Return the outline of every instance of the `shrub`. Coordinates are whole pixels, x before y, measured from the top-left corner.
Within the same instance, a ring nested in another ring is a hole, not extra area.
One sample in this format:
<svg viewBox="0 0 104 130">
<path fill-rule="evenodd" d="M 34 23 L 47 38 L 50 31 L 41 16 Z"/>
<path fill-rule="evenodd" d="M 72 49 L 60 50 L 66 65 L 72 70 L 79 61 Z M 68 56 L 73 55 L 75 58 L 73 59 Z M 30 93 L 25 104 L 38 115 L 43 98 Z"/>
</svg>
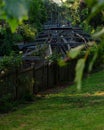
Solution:
<svg viewBox="0 0 104 130">
<path fill-rule="evenodd" d="M 24 42 L 29 42 L 34 41 L 35 37 L 37 33 L 37 30 L 35 28 L 28 24 L 23 24 L 19 27 L 18 31 L 21 35 L 23 38 Z"/>
<path fill-rule="evenodd" d="M 4 113 L 7 112 L 13 108 L 13 103 L 11 99 L 12 99 L 11 96 L 11 94 L 8 94 L 6 95 L 1 98 L 0 99 L 0 113 Z"/>
<path fill-rule="evenodd" d="M 13 44 L 14 46 L 13 41 L 12 39 L 13 39 L 11 31 L 9 27 L 5 26 L 6 27 L 0 28 L 0 55 L 9 55 L 13 49 Z"/>
<path fill-rule="evenodd" d="M 4 56 L 4 57 L 0 59 L 0 72 L 4 71 L 5 74 L 5 71 L 12 71 L 17 68 L 21 66 L 22 62 L 22 58 L 21 55 L 16 56 L 15 53 L 11 53 L 11 55 L 9 56 Z"/>
<path fill-rule="evenodd" d="M 18 42 L 23 42 L 23 36 L 22 35 L 18 33 L 14 33 L 13 36 L 13 42 L 17 43 Z"/>
</svg>

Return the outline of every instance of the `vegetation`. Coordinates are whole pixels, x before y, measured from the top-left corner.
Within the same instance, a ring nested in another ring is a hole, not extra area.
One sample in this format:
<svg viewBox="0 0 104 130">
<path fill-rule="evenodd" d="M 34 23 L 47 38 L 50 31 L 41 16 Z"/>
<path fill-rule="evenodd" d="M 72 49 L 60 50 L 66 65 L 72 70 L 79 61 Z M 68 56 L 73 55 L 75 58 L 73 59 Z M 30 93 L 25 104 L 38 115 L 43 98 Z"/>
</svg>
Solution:
<svg viewBox="0 0 104 130">
<path fill-rule="evenodd" d="M 93 39 L 95 39 L 95 43 L 94 41 L 93 44 L 94 46 L 88 49 L 80 58 L 77 65 L 76 70 L 76 78 L 75 80 L 78 84 L 78 89 L 80 89 L 81 82 L 83 77 L 83 72 L 86 67 L 88 64 L 87 68 L 90 73 L 94 65 L 94 68 L 103 68 L 104 66 L 104 26 L 104 1 L 100 0 L 99 1 L 87 0 L 68 0 L 62 3 L 62 5 L 60 6 L 50 0 L 33 0 L 29 1 L 23 0 L 14 0 L 16 1 L 8 0 L 0 0 L 0 56 L 4 56 L 3 57 L 0 61 L 0 76 L 5 75 L 8 71 L 12 71 L 16 70 L 21 66 L 21 62 L 22 60 L 17 48 L 16 49 L 15 43 L 22 42 L 26 43 L 34 41 L 34 40 L 38 33 L 42 28 L 42 26 L 46 21 L 51 22 L 53 15 L 55 20 L 56 18 L 56 23 L 60 21 L 59 16 L 59 15 L 63 16 L 61 17 L 67 21 L 71 21 L 71 23 L 75 26 L 79 26 L 92 35 Z M 15 87 L 16 88 L 13 84 L 13 80 L 9 80 L 6 84 L 5 80 L 0 79 L 0 88 L 1 90 L 5 88 L 6 85 L 9 88 Z M 78 57 L 83 47 L 79 48 L 81 49 L 76 48 L 69 52 L 69 57 L 73 58 L 73 54 L 74 54 L 74 58 Z M 5 104 L 6 108 L 10 105 L 11 108 L 11 104 L 7 105 L 10 100 L 10 96 L 6 95 L 8 96 L 3 97 L 3 101 L 0 105 Z M 22 87 L 26 85 L 23 84 L 27 84 L 26 86 L 27 88 L 29 77 L 23 80 L 21 76 L 18 83 L 22 84 Z M 51 61 L 56 61 L 56 59 L 61 55 L 53 54 L 52 57 L 47 57 Z M 79 96 L 78 101 L 80 102 L 81 99 L 82 106 L 84 104 L 86 105 L 87 102 L 86 99 L 83 104 L 83 102 L 82 97 Z M 10 55 L 14 52 L 17 54 L 13 56 Z M 65 65 L 63 61 L 60 61 L 60 65 L 61 64 Z M 37 53 L 33 55 L 39 55 L 37 51 Z M 44 50 L 43 49 L 41 54 L 42 55 Z M 36 107 L 37 110 L 37 104 L 35 107 Z M 31 81 L 32 85 L 33 81 Z M 69 112 L 67 113 L 70 113 L 70 109 Z M 100 119 L 100 117 L 97 118 Z M 92 129 L 94 129 L 93 126 Z M 60 12 L 59 14 L 57 13 Z M 72 92 L 74 91 L 69 91 Z M 47 98 L 46 101 L 48 100 Z M 89 101 L 88 104 L 89 106 Z"/>
<path fill-rule="evenodd" d="M 8 55 L 12 52 L 10 51 L 13 51 L 13 46 L 14 46 L 13 42 L 12 38 L 13 40 L 13 37 L 11 31 L 9 27 L 3 27 L 3 29 L 1 25 L 0 30 L 0 53 L 1 57 L 3 55 Z M 8 41 L 8 39 L 9 39 L 9 40 Z"/>
<path fill-rule="evenodd" d="M 61 90 L 57 89 L 56 88 L 54 92 L 53 90 L 53 94 L 48 92 L 46 94 L 38 95 L 37 101 L 36 101 L 31 104 L 25 105 L 20 107 L 17 111 L 4 115 L 0 117 L 0 129 L 7 130 L 16 130 L 14 129 L 22 130 L 35 129 L 46 130 L 50 129 L 51 130 L 59 130 L 57 129 L 64 130 L 62 129 L 67 130 L 69 129 L 74 130 L 103 130 L 104 126 L 104 122 L 103 118 L 104 112 L 104 79 L 103 81 L 104 75 L 104 71 L 103 71 L 92 74 L 85 79 L 84 79 L 83 83 L 82 92 L 78 93 L 75 86 L 74 85 Z"/>
<path fill-rule="evenodd" d="M 19 68 L 22 64 L 22 59 L 21 55 L 19 55 L 15 56 L 17 55 L 13 53 L 9 56 L 4 56 L 0 61 L 0 71 L 3 71 L 8 70 L 8 71 Z"/>
<path fill-rule="evenodd" d="M 102 25 L 103 25 L 104 13 L 103 15 L 104 7 L 104 2 L 100 1 L 92 2 L 94 1 L 84 0 L 75 0 L 74 2 L 66 0 L 65 5 L 69 5 L 71 6 L 66 7 L 71 9 L 71 17 L 69 17 L 73 22 L 74 25 L 78 25 L 77 24 L 81 26 L 82 27 L 84 27 L 89 33 L 89 31 L 94 33 L 95 31 L 96 33 L 96 29 L 98 26 L 99 25 L 103 28 Z M 83 76 L 83 72 L 86 65 L 87 64 L 85 64 L 89 56 L 91 48 L 89 48 L 86 52 L 84 56 L 80 58 L 77 64 L 76 69 L 76 76 L 75 80 L 77 83 L 77 88 L 80 89 L 81 89 L 81 80 Z M 91 58 L 92 62 L 88 63 L 90 64 L 89 67 L 90 68 L 90 70 L 89 68 L 90 72 L 93 66 L 95 60 L 96 62 L 96 58 L 99 57 L 99 50 L 98 52 L 99 48 L 99 47 L 95 45 L 97 43 L 95 42 L 94 41 L 93 45 L 96 46 L 95 53 L 92 54 L 94 54 L 92 60 Z M 102 28 L 101 32 L 99 32 L 96 36 L 96 34 L 92 37 L 95 38 L 100 38 L 100 41 L 99 42 L 103 43 L 103 39 L 104 39 L 103 35 L 104 33 L 104 28 L 103 30 Z M 73 52 L 72 55 L 69 51 L 69 55 L 71 58 L 74 52 L 77 55 L 74 58 L 78 56 L 80 51 L 83 49 L 83 46 L 82 49 L 80 47 L 79 49 L 77 48 L 71 51 Z M 103 17 L 102 18 L 101 22 L 96 22 L 96 23 L 92 20 L 95 19 L 96 19 L 98 14 L 99 14 Z M 104 66 L 102 62 L 104 60 L 103 58 L 101 62 L 102 66 Z M 92 26 L 92 27 L 88 25 L 91 25 L 91 21 L 93 23 Z M 103 51 L 102 54 L 103 55 L 104 55 Z M 104 46 L 100 47 L 103 48 L 103 47 Z M 92 32 L 91 30 L 92 28 Z"/>
</svg>

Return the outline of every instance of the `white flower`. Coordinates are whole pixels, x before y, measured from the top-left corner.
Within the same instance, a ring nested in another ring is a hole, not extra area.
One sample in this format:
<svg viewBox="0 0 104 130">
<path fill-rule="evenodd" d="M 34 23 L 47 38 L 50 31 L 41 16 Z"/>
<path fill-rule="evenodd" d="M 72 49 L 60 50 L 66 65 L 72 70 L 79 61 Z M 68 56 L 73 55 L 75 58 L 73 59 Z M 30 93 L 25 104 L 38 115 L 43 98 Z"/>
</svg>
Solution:
<svg viewBox="0 0 104 130">
<path fill-rule="evenodd" d="M 2 69 L 1 74 L 5 74 L 5 70 L 4 72 Z"/>
</svg>

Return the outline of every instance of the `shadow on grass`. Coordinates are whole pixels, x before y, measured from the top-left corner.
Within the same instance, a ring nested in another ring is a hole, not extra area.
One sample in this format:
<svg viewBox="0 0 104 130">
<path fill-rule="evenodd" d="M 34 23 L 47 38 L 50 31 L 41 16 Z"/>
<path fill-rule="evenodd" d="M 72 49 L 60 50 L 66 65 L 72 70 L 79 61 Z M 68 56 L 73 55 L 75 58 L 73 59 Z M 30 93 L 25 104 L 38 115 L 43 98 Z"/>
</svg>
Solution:
<svg viewBox="0 0 104 130">
<path fill-rule="evenodd" d="M 35 110 L 53 110 L 58 109 L 58 110 L 62 109 L 67 110 L 71 108 L 77 108 L 92 107 L 103 106 L 104 104 L 104 96 L 100 95 L 102 96 L 97 96 L 91 95 L 87 96 L 86 95 L 82 96 L 57 96 L 51 97 L 51 96 L 43 98 L 43 100 L 41 100 L 38 102 L 36 104 Z"/>
<path fill-rule="evenodd" d="M 73 110 L 75 109 L 79 110 L 82 109 L 91 108 L 96 109 L 94 108 L 103 109 L 104 107 L 104 96 L 102 95 L 98 96 L 90 95 L 73 96 L 57 95 L 49 96 L 51 95 L 43 97 L 37 97 L 36 101 L 31 103 L 31 104 L 24 105 L 15 110 L 16 111 L 18 111 L 15 113 L 18 113 L 22 115 L 28 115 L 32 113 L 35 114 L 33 113 L 37 114 L 41 112 L 44 114 L 45 111 L 45 113 L 48 112 L 46 113 L 52 112 L 66 110 L 64 111 L 68 110 L 69 111 L 73 109 Z"/>
</svg>

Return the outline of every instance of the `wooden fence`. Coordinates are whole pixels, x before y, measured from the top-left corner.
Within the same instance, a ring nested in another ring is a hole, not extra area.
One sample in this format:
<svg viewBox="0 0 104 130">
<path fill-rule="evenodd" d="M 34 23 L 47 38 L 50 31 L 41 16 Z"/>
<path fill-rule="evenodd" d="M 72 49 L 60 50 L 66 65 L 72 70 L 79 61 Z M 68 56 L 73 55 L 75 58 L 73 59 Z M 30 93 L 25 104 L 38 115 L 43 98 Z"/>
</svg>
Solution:
<svg viewBox="0 0 104 130">
<path fill-rule="evenodd" d="M 29 68 L 29 69 L 22 71 L 19 72 L 19 69 L 18 71 L 16 70 L 15 72 L 11 72 L 4 76 L 0 78 L 0 98 L 1 98 L 7 95 L 11 95 L 11 97 L 14 101 L 15 100 L 22 98 L 28 93 L 32 93 L 33 91 L 33 68 Z"/>
<path fill-rule="evenodd" d="M 67 82 L 72 82 L 74 78 L 75 72 L 75 70 L 76 60 L 74 60 L 72 61 L 65 66 L 61 67 L 59 65 L 55 64 L 53 64 L 49 66 L 48 64 L 44 64 L 42 67 L 35 69 L 34 74 L 34 93 L 36 93 L 40 91 L 43 91 L 47 89 L 55 87 L 58 83 L 59 84 Z"/>
<path fill-rule="evenodd" d="M 38 67 L 34 64 L 34 66 L 28 69 L 26 69 L 22 71 L 19 70 L 14 72 L 15 73 L 9 73 L 9 74 L 4 76 L 0 78 L 0 98 L 1 98 L 6 95 L 11 94 L 14 101 L 15 99 L 20 99 L 24 97 L 27 94 L 34 94 L 40 91 L 43 91 L 47 89 L 55 87 L 58 84 L 66 82 L 72 82 L 74 78 L 75 70 L 76 60 L 73 60 L 65 66 L 63 67 L 58 66 L 60 65 L 55 64 L 47 65 L 49 64 L 45 63 Z"/>
</svg>

